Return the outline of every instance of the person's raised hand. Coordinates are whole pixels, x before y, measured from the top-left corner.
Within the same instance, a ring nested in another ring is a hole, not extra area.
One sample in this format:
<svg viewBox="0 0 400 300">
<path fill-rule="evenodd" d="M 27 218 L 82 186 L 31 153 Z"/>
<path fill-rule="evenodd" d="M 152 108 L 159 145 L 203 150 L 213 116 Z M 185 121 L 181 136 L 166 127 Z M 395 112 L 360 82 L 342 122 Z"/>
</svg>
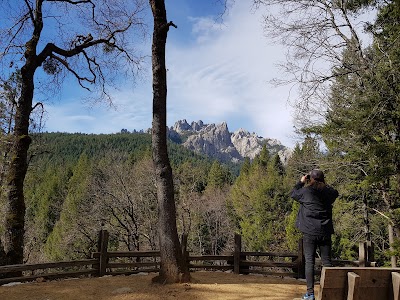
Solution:
<svg viewBox="0 0 400 300">
<path fill-rule="evenodd" d="M 308 177 L 308 175 L 305 175 L 301 177 L 300 181 L 303 183 L 305 183 Z"/>
</svg>

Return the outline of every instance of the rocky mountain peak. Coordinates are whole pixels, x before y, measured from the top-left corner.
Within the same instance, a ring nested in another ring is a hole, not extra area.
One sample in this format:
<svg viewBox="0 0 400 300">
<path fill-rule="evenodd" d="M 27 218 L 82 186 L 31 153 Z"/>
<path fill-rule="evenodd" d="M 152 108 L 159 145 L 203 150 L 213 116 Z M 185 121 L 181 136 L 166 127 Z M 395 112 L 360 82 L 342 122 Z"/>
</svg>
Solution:
<svg viewBox="0 0 400 300">
<path fill-rule="evenodd" d="M 249 157 L 250 159 L 254 159 L 256 155 L 260 152 L 262 148 L 264 143 L 264 139 L 258 136 L 254 133 L 249 133 L 248 131 L 241 128 L 232 134 L 231 137 L 232 142 L 242 157 Z"/>
<path fill-rule="evenodd" d="M 223 161 L 239 161 L 241 158 L 240 154 L 237 151 L 232 143 L 230 134 L 226 122 L 217 125 L 213 124 L 203 125 L 201 129 L 188 137 L 186 141 L 182 144 L 187 148 L 198 153 L 205 154 Z"/>
<path fill-rule="evenodd" d="M 242 128 L 239 129 L 233 133 L 230 133 L 226 121 L 219 124 L 205 124 L 200 120 L 189 124 L 185 119 L 176 122 L 168 131 L 169 138 L 175 142 L 182 141 L 183 136 L 188 138 L 183 142 L 183 146 L 198 153 L 207 155 L 223 161 L 230 161 L 237 162 L 241 161 L 246 157 L 253 159 L 261 150 L 265 144 L 268 150 L 273 154 L 278 152 L 284 164 L 291 153 L 291 150 L 283 145 L 277 140 L 264 138 L 259 136 L 255 133 L 251 133 Z"/>
<path fill-rule="evenodd" d="M 194 122 L 194 120 L 191 124 L 191 127 L 193 131 L 199 131 L 203 129 L 204 128 L 204 124 L 203 121 L 199 120 L 198 122 Z"/>
<path fill-rule="evenodd" d="M 176 122 L 172 129 L 176 132 L 178 133 L 182 133 L 186 131 L 192 131 L 192 127 L 187 123 L 186 119 L 184 119 Z"/>
</svg>

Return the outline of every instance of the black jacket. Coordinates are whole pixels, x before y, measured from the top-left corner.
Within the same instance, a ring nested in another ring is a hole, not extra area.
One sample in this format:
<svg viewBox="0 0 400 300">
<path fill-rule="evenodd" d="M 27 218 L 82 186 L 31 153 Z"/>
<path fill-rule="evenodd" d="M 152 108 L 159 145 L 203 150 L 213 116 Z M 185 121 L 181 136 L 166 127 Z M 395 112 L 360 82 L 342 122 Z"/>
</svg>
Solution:
<svg viewBox="0 0 400 300">
<path fill-rule="evenodd" d="M 339 194 L 337 190 L 327 185 L 319 189 L 312 186 L 308 186 L 304 187 L 304 183 L 298 182 L 293 189 L 291 193 L 291 197 L 300 203 L 300 208 L 297 217 L 296 226 L 301 232 L 312 235 L 325 236 L 333 234 L 334 232 L 332 220 L 332 206 Z"/>
</svg>

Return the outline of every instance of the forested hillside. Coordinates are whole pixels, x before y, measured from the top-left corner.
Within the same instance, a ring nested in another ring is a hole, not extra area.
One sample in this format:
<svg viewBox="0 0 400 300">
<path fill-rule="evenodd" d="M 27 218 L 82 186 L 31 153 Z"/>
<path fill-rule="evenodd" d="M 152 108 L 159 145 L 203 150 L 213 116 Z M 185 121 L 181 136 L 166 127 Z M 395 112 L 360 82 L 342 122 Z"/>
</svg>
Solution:
<svg viewBox="0 0 400 300">
<path fill-rule="evenodd" d="M 156 193 L 150 152 L 151 135 L 144 133 L 98 135 L 55 133 L 36 134 L 30 154 L 30 162 L 25 188 L 27 211 L 26 251 L 28 260 L 63 259 L 90 255 L 96 246 L 97 231 L 104 226 L 109 227 L 113 233 L 116 249 L 122 247 L 126 249 L 157 248 L 157 224 Z M 171 142 L 169 149 L 171 163 L 176 173 L 176 186 L 192 185 L 189 191 L 203 192 L 208 184 L 211 185 L 232 183 L 239 166 L 226 166 L 188 150 L 181 146 Z M 177 195 L 183 193 L 183 189 L 177 191 Z"/>
<path fill-rule="evenodd" d="M 283 164 L 279 156 L 269 152 L 265 146 L 252 160 L 246 158 L 241 165 L 226 165 L 195 154 L 174 143 L 169 143 L 169 156 L 172 163 L 178 231 L 188 235 L 188 250 L 200 254 L 218 254 L 231 249 L 234 232 L 242 234 L 244 250 L 292 250 L 296 248 L 299 234 L 294 225 L 299 205 L 288 196 L 299 178 L 316 167 L 324 171 L 327 183 L 338 189 L 340 195 L 334 205 L 333 257 L 345 259 L 357 259 L 359 242 L 369 241 L 375 244 L 375 260 L 380 265 L 396 266 L 400 251 L 400 8 L 399 1 L 313 1 L 279 0 L 274 1 L 257 1 L 257 9 L 274 4 L 273 16 L 264 18 L 266 32 L 287 47 L 286 78 L 276 83 L 297 83 L 300 87 L 295 103 L 296 108 L 295 125 L 301 141 L 294 149 L 290 158 Z M 135 250 L 158 249 L 158 215 L 155 174 L 150 148 L 151 136 L 145 133 L 102 135 L 51 133 L 40 134 L 32 111 L 41 104 L 32 105 L 34 71 L 21 83 L 21 70 L 17 70 L 0 82 L 0 259 L 0 265 L 17 261 L 32 262 L 89 257 L 96 248 L 98 231 L 103 228 L 110 232 L 110 250 Z M 367 21 L 358 19 L 364 11 L 372 15 Z M 371 38 L 371 44 L 364 43 L 360 33 Z M 32 54 L 31 61 L 38 58 L 28 50 L 22 61 Z M 212 146 L 208 141 L 194 145 Z M 31 66 L 40 67 L 42 63 L 36 62 Z"/>
<path fill-rule="evenodd" d="M 110 153 L 123 153 L 128 154 L 129 158 L 134 161 L 142 157 L 150 154 L 151 148 L 151 138 L 150 134 L 144 133 L 97 134 L 83 134 L 77 133 L 73 134 L 65 133 L 45 133 L 34 136 L 35 147 L 31 150 L 31 154 L 35 158 L 31 161 L 31 165 L 40 164 L 44 162 L 50 162 L 55 164 L 69 162 L 75 163 L 84 152 L 90 159 L 98 159 L 105 156 Z M 203 161 L 210 160 L 204 156 L 198 155 L 174 143 L 170 143 L 169 146 L 171 163 L 174 165 L 180 165 L 184 160 Z"/>
<path fill-rule="evenodd" d="M 58 260 L 88 257 L 97 248 L 97 233 L 101 228 L 110 230 L 112 250 L 141 250 L 158 248 L 156 190 L 150 151 L 150 135 L 143 133 L 99 135 L 56 133 L 35 134 L 25 188 L 27 211 L 26 216 L 25 257 L 27 262 Z M 296 250 L 299 234 L 293 225 L 299 206 L 288 196 L 292 187 L 302 174 L 317 166 L 316 161 L 323 167 L 332 158 L 325 153 L 320 153 L 318 142 L 308 137 L 302 145 L 297 146 L 287 164 L 283 166 L 278 155 L 271 155 L 265 147 L 253 161 L 247 159 L 240 167 L 240 175 L 235 174 L 233 169 L 216 161 L 197 155 L 177 144 L 170 143 L 170 156 L 173 166 L 178 226 L 179 232 L 188 234 L 189 250 L 201 254 L 218 254 L 232 249 L 234 232 L 242 234 L 244 248 L 248 250 Z M 356 259 L 358 254 L 358 243 L 365 239 L 362 209 L 356 199 L 352 199 L 348 191 L 349 186 L 334 173 L 327 171 L 327 182 L 337 186 L 343 196 L 334 205 L 336 234 L 334 238 L 334 256 L 339 258 Z M 387 230 L 381 217 L 370 216 L 372 238 L 377 242 L 378 258 L 381 263 L 388 262 L 387 241 L 381 233 Z"/>
<path fill-rule="evenodd" d="M 110 230 L 112 250 L 141 250 L 158 248 L 156 190 L 150 151 L 150 135 L 143 133 L 99 135 L 56 133 L 35 134 L 25 189 L 27 208 L 26 218 L 25 257 L 28 262 L 69 259 L 87 257 L 97 248 L 97 232 L 103 228 Z M 298 145 L 286 166 L 282 164 L 278 155 L 271 155 L 265 147 L 253 161 L 246 160 L 240 168 L 240 175 L 235 174 L 233 169 L 216 161 L 197 155 L 177 144 L 170 143 L 170 158 L 173 164 L 179 233 L 187 232 L 189 239 L 189 250 L 201 254 L 218 254 L 230 250 L 233 245 L 232 239 L 235 232 L 242 234 L 244 247 L 248 250 L 296 250 L 299 234 L 293 226 L 298 207 L 289 196 L 292 185 L 318 161 L 323 165 L 329 158 L 319 151 L 319 145 L 312 139 L 307 139 L 302 145 Z M 335 239 L 335 257 L 354 259 L 358 256 L 358 242 L 363 240 L 363 221 L 355 202 L 341 197 L 335 207 L 335 215 L 337 231 Z M 335 185 L 339 184 L 340 180 L 328 172 L 326 177 Z M 377 234 L 385 228 L 376 224 Z"/>
</svg>

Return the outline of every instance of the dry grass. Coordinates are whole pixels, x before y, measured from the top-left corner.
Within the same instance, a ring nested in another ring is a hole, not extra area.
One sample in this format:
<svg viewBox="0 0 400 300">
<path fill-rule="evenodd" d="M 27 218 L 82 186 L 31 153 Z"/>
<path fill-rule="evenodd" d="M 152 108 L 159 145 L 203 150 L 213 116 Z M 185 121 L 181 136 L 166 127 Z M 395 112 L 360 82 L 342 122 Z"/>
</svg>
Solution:
<svg viewBox="0 0 400 300">
<path fill-rule="evenodd" d="M 296 279 L 250 275 L 237 275 L 232 273 L 216 272 L 194 272 L 192 276 L 192 282 L 187 284 L 179 284 L 165 285 L 155 284 L 150 280 L 156 275 L 148 274 L 129 276 L 121 276 L 64 280 L 46 282 L 21 284 L 0 287 L 0 300 L 112 300 L 156 300 L 160 299 L 171 300 L 209 300 L 213 299 L 228 300 L 256 300 L 260 299 L 277 300 L 291 300 L 302 295 L 305 290 L 305 283 Z"/>
</svg>

